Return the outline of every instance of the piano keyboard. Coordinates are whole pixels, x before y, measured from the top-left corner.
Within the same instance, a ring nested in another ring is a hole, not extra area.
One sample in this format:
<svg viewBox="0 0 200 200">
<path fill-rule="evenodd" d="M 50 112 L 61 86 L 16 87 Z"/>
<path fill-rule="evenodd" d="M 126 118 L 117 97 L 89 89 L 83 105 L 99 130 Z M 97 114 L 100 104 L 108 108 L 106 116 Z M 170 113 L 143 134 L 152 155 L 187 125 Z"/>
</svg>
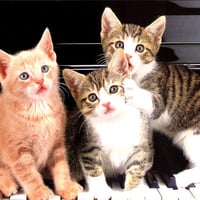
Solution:
<svg viewBox="0 0 200 200">
<path fill-rule="evenodd" d="M 114 182 L 109 183 L 113 190 L 112 199 L 113 200 L 200 200 L 200 184 L 195 184 L 188 188 L 178 188 L 174 185 L 175 181 L 173 176 L 169 177 L 168 178 L 169 183 L 167 183 L 161 179 L 161 178 L 156 175 L 156 177 L 154 174 L 148 173 L 146 177 L 144 182 L 140 184 L 140 186 L 131 190 L 132 191 L 123 191 L 122 187 L 121 187 L 119 182 L 114 181 Z M 3 198 L 3 200 L 28 200 L 27 196 L 23 193 L 23 191 L 18 192 L 20 193 L 11 196 L 11 197 L 7 198 Z M 86 191 L 84 191 L 78 196 L 77 200 L 93 200 L 93 199 L 90 194 Z M 61 196 L 56 195 L 50 200 L 62 200 Z"/>
</svg>

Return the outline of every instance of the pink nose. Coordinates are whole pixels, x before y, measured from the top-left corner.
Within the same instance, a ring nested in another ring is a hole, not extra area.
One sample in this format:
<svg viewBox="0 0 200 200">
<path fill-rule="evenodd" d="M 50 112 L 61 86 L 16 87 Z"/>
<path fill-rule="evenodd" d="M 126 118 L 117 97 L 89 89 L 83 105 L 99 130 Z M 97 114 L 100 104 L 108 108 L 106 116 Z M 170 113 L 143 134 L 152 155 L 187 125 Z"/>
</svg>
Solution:
<svg viewBox="0 0 200 200">
<path fill-rule="evenodd" d="M 101 105 L 108 109 L 110 108 L 110 102 L 105 102 L 107 103 L 104 103 Z"/>
<path fill-rule="evenodd" d="M 126 53 L 127 54 L 125 54 L 127 59 L 129 60 L 132 56 L 131 55 Z"/>
<path fill-rule="evenodd" d="M 39 85 L 42 86 L 42 85 L 44 81 L 43 79 L 38 79 L 34 81 Z"/>
</svg>

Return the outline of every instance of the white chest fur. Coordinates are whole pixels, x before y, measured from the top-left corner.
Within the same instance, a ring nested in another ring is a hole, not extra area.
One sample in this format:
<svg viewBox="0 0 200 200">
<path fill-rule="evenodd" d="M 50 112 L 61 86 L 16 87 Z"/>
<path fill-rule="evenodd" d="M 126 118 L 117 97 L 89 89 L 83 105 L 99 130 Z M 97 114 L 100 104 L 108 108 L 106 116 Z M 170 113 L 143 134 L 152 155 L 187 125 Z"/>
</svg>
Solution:
<svg viewBox="0 0 200 200">
<path fill-rule="evenodd" d="M 133 152 L 135 146 L 140 144 L 142 134 L 141 132 L 141 128 L 143 120 L 141 119 L 139 110 L 135 109 L 131 107 L 127 107 L 121 115 L 119 115 L 113 119 L 109 119 L 98 121 L 98 119 L 92 120 L 92 124 L 95 124 L 95 128 L 98 139 L 100 144 L 102 148 L 102 152 L 103 164 L 104 171 L 110 174 L 112 170 L 117 171 L 121 170 L 121 169 L 128 158 Z"/>
</svg>

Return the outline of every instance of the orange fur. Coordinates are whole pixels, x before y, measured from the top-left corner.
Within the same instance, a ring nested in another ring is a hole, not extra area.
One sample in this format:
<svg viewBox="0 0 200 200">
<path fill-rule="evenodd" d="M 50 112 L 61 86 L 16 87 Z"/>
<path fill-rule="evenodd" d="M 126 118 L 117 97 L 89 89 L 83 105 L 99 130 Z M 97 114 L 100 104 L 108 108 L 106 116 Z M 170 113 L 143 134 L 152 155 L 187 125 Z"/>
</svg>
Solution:
<svg viewBox="0 0 200 200">
<path fill-rule="evenodd" d="M 28 50 L 22 51 L 14 55 L 8 54 L 0 49 L 0 79 L 2 86 L 2 91 L 0 95 L 0 178 L 0 193 L 9 197 L 12 193 L 16 193 L 19 186 L 23 187 L 30 200 L 48 200 L 53 194 L 50 188 L 44 185 L 41 173 L 46 166 L 52 175 L 57 195 L 61 195 L 65 200 L 74 199 L 82 189 L 77 183 L 72 181 L 70 177 L 69 169 L 67 162 L 64 138 L 66 122 L 66 112 L 59 93 L 58 76 L 59 70 L 56 61 L 56 55 L 53 49 L 53 45 L 49 30 L 46 28 L 41 39 L 35 48 Z"/>
</svg>

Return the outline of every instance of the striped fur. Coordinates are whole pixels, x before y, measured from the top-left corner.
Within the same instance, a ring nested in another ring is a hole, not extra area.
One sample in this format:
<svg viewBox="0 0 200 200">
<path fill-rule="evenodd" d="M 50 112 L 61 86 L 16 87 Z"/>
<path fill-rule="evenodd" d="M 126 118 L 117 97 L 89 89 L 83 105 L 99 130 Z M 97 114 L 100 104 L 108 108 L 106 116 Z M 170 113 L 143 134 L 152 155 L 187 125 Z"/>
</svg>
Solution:
<svg viewBox="0 0 200 200">
<path fill-rule="evenodd" d="M 191 164 L 191 169 L 181 172 L 177 174 L 177 185 L 182 186 L 186 186 L 192 182 L 200 182 L 200 157 L 195 152 L 200 152 L 200 79 L 200 75 L 195 72 L 190 70 L 183 66 L 179 66 L 170 64 L 165 64 L 157 61 L 156 56 L 159 50 L 163 33 L 165 29 L 166 20 L 164 16 L 160 17 L 147 27 L 140 27 L 139 25 L 131 24 L 122 24 L 112 11 L 111 9 L 106 8 L 102 16 L 102 26 L 101 35 L 103 51 L 104 51 L 107 62 L 111 60 L 113 54 L 117 49 L 115 44 L 120 40 L 123 44 L 123 49 L 127 57 L 129 63 L 130 73 L 132 80 L 136 81 L 139 87 L 143 89 L 143 93 L 139 95 L 143 97 L 147 97 L 144 102 L 138 95 L 138 101 L 133 90 L 134 101 L 139 104 L 144 109 L 148 108 L 149 113 L 152 119 L 152 127 L 157 130 L 165 134 L 173 140 L 173 142 L 181 148 Z M 138 48 L 138 45 L 142 45 L 143 48 Z"/>
<path fill-rule="evenodd" d="M 105 178 L 114 177 L 118 175 L 126 174 L 125 185 L 125 190 L 129 190 L 138 185 L 142 180 L 146 172 L 152 165 L 153 154 L 152 133 L 149 124 L 149 120 L 148 116 L 136 107 L 127 104 L 122 83 L 125 77 L 121 69 L 116 69 L 122 67 L 125 59 L 123 51 L 116 52 L 115 62 L 110 64 L 108 68 L 101 69 L 91 72 L 85 76 L 69 69 L 64 69 L 63 74 L 66 83 L 73 95 L 78 107 L 69 114 L 68 132 L 73 133 L 67 136 L 67 142 L 68 151 L 74 154 L 70 154 L 69 161 L 71 168 L 72 175 L 80 179 L 80 174 L 78 170 L 82 167 L 84 175 L 90 191 L 95 197 L 99 197 L 103 194 L 110 195 L 109 188 L 106 183 Z M 98 98 L 95 102 L 89 101 L 90 94 L 96 94 Z M 105 109 L 103 105 L 109 102 L 111 107 Z M 112 87 L 118 86 L 118 92 L 113 94 L 111 93 L 117 89 Z M 125 62 L 126 66 L 122 69 L 125 70 L 128 64 L 129 63 Z M 77 159 L 75 162 L 75 156 Z"/>
</svg>

